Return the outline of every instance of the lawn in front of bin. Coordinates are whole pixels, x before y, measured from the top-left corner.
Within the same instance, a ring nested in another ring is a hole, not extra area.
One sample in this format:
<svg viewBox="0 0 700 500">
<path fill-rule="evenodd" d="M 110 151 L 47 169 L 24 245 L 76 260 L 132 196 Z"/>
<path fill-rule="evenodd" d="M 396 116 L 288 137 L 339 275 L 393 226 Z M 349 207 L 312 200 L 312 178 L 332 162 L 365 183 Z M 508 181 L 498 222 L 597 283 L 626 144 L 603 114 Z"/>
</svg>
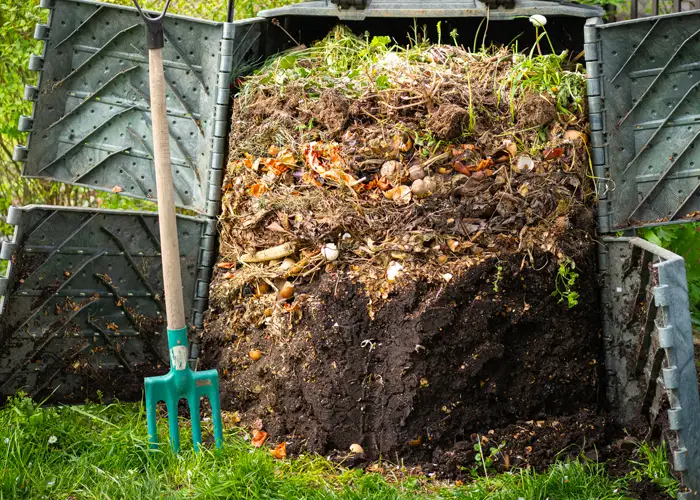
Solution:
<svg viewBox="0 0 700 500">
<path fill-rule="evenodd" d="M 229 426 L 225 433 L 225 444 L 222 452 L 207 448 L 195 454 L 187 443 L 181 455 L 172 454 L 166 443 L 160 451 L 149 451 L 143 404 L 114 403 L 107 405 L 91 403 L 81 406 L 42 408 L 27 398 L 17 396 L 0 411 L 0 498 L 97 499 L 184 498 L 279 499 L 412 499 L 416 498 L 465 499 L 497 498 L 502 499 L 579 499 L 586 498 L 609 499 L 638 498 L 634 492 L 651 489 L 673 495 L 678 483 L 671 477 L 665 452 L 642 442 L 626 476 L 615 478 L 606 473 L 604 465 L 584 459 L 572 462 L 560 462 L 543 471 L 514 470 L 507 474 L 494 475 L 483 469 L 483 464 L 474 463 L 474 481 L 456 484 L 425 476 L 406 466 L 380 462 L 361 469 L 348 469 L 315 455 L 278 459 L 273 457 L 268 446 L 254 448 L 245 430 Z M 183 442 L 188 443 L 187 422 L 180 422 Z M 161 440 L 168 434 L 164 419 L 160 430 Z"/>
</svg>

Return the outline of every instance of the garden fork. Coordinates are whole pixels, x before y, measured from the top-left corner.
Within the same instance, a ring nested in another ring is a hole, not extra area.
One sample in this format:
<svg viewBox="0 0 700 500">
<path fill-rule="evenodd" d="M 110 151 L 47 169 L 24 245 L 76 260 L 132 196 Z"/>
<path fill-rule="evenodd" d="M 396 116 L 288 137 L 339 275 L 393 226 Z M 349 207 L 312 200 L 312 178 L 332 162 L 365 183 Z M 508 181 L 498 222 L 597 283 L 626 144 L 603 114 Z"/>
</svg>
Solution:
<svg viewBox="0 0 700 500">
<path fill-rule="evenodd" d="M 198 450 L 201 444 L 200 399 L 207 395 L 211 406 L 215 442 L 217 449 L 223 445 L 223 435 L 220 405 L 218 374 L 216 370 L 196 372 L 188 367 L 188 338 L 185 320 L 173 186 L 166 107 L 163 55 L 164 39 L 163 22 L 170 0 L 166 3 L 161 15 L 152 17 L 144 13 L 136 0 L 133 0 L 146 25 L 149 69 L 150 104 L 152 117 L 154 161 L 155 165 L 159 222 L 170 363 L 170 372 L 163 376 L 145 378 L 145 390 L 147 421 L 149 440 L 152 448 L 158 449 L 158 438 L 156 420 L 156 406 L 159 401 L 164 401 L 167 408 L 172 449 L 177 452 L 181 446 L 178 425 L 178 403 L 181 398 L 185 398 L 189 405 L 194 448 Z"/>
</svg>

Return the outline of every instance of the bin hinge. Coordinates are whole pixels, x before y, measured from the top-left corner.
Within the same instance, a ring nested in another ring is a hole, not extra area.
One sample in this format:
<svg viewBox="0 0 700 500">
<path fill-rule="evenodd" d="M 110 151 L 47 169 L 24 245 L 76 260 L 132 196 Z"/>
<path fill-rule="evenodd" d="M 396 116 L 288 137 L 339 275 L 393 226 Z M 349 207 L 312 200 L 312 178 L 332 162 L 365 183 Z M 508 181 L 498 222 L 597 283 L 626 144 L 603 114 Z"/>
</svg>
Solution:
<svg viewBox="0 0 700 500">
<path fill-rule="evenodd" d="M 332 3 L 337 5 L 339 9 L 349 9 L 353 8 L 358 9 L 365 9 L 369 4 L 371 0 L 331 0 Z"/>
<path fill-rule="evenodd" d="M 602 92 L 602 75 L 600 59 L 600 44 L 597 38 L 596 26 L 603 22 L 599 19 L 595 18 L 588 20 L 584 29 L 584 49 L 587 73 L 587 89 L 590 124 L 591 142 L 590 154 L 599 202 L 597 219 L 599 232 L 604 234 L 612 231 L 611 217 L 612 213 L 610 201 L 608 195 L 610 188 L 610 174 L 607 162 L 607 150 L 606 129 L 604 121 L 604 104 Z"/>
<path fill-rule="evenodd" d="M 497 9 L 495 8 L 503 7 L 507 9 L 513 9 L 515 6 L 515 0 L 484 0 L 485 5 L 492 9 Z"/>
</svg>

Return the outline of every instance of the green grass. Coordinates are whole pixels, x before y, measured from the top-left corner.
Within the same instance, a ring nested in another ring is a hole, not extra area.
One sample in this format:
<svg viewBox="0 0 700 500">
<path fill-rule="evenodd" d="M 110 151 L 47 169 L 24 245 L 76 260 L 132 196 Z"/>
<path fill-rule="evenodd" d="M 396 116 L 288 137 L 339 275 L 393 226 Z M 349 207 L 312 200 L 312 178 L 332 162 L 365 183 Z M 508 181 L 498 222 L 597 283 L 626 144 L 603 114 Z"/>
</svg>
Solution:
<svg viewBox="0 0 700 500">
<path fill-rule="evenodd" d="M 623 499 L 628 483 L 646 478 L 655 481 L 672 494 L 678 485 L 668 472 L 668 463 L 664 451 L 643 444 L 633 471 L 626 478 L 614 479 L 605 474 L 604 465 L 587 461 L 559 463 L 540 473 L 530 470 L 477 478 L 474 482 L 458 486 L 432 480 L 423 476 L 411 476 L 405 469 L 382 463 L 384 475 L 342 468 L 318 456 L 307 455 L 291 460 L 277 460 L 270 455 L 269 448 L 255 449 L 248 444 L 247 435 L 242 429 L 235 428 L 225 431 L 225 448 L 220 452 L 210 449 L 195 454 L 187 444 L 180 455 L 172 454 L 165 444 L 160 451 L 149 451 L 143 407 L 139 404 L 87 404 L 83 406 L 40 408 L 27 398 L 16 397 L 0 413 L 0 498 L 100 499 L 179 498 L 284 499 L 434 499 L 580 499 L 584 498 Z M 166 428 L 161 425 L 161 436 L 166 436 Z M 185 422 L 181 422 L 181 429 L 186 433 Z"/>
</svg>

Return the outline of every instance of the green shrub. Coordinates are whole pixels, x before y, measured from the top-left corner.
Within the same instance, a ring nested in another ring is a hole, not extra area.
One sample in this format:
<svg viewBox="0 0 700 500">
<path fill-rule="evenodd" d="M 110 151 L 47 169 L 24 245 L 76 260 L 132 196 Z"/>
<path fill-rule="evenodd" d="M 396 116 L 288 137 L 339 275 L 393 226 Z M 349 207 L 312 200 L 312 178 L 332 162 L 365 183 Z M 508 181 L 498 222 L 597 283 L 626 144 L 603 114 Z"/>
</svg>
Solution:
<svg viewBox="0 0 700 500">
<path fill-rule="evenodd" d="M 653 243 L 669 250 L 679 255 L 685 259 L 692 322 L 696 326 L 700 326 L 700 223 L 687 223 L 649 228 L 645 228 L 638 231 L 640 236 Z"/>
</svg>

